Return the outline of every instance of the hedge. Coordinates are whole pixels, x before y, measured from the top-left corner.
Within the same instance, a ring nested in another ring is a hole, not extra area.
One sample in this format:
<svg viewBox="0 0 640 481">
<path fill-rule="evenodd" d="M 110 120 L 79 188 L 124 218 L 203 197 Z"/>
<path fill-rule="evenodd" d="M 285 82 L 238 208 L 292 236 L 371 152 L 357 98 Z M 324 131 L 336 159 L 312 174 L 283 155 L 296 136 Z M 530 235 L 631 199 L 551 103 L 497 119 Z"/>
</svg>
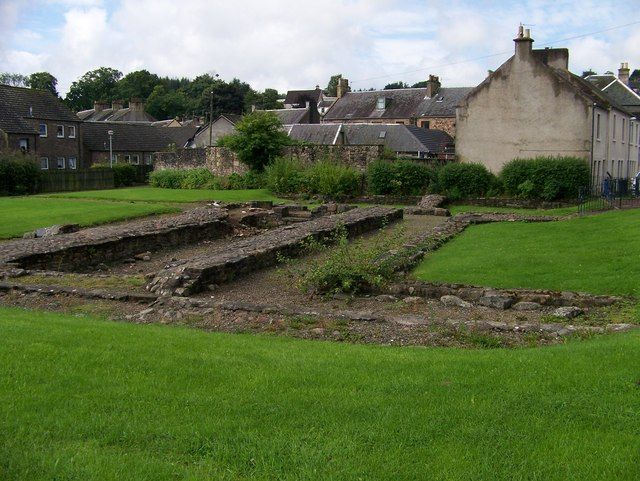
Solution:
<svg viewBox="0 0 640 481">
<path fill-rule="evenodd" d="M 450 200 L 456 200 L 464 198 L 483 197 L 489 195 L 495 195 L 500 193 L 500 185 L 498 180 L 483 164 L 465 163 L 449 163 L 442 167 L 438 172 L 437 181 L 430 189 L 433 193 L 440 193 L 447 196 Z"/>
<path fill-rule="evenodd" d="M 382 160 L 371 163 L 367 171 L 368 189 L 371 194 L 378 195 L 421 195 L 427 192 L 430 186 L 436 179 L 437 175 L 435 170 L 427 165 L 405 160 L 403 161 L 389 162 Z"/>
<path fill-rule="evenodd" d="M 18 152 L 0 152 L 0 195 L 21 195 L 38 193 L 41 171 L 34 157 Z"/>
</svg>

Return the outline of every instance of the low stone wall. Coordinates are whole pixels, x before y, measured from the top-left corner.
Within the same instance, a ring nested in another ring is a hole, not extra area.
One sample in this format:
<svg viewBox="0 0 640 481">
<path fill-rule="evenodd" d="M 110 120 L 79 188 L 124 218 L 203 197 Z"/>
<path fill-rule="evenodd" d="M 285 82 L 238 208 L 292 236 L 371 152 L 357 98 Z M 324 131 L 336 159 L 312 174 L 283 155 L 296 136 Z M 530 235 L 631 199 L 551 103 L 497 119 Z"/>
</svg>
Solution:
<svg viewBox="0 0 640 481">
<path fill-rule="evenodd" d="M 242 174 L 248 171 L 248 167 L 237 159 L 236 154 L 226 148 L 215 146 L 214 147 L 191 149 L 179 149 L 174 152 L 160 152 L 155 154 L 154 165 L 155 170 L 172 169 L 181 169 L 206 168 L 218 176 L 228 176 L 234 173 Z M 324 159 L 329 158 L 350 166 L 364 172 L 369 164 L 380 158 L 383 147 L 378 145 L 358 146 L 349 146 L 337 145 L 333 146 L 313 145 L 287 146 L 282 153 L 284 157 L 300 159 L 304 164 L 309 165 Z"/>
<path fill-rule="evenodd" d="M 529 199 L 490 197 L 485 198 L 476 198 L 464 199 L 449 203 L 449 205 L 470 205 L 492 207 L 523 208 L 548 209 L 575 206 L 575 203 L 567 202 L 551 202 L 539 200 Z"/>
<path fill-rule="evenodd" d="M 190 295 L 204 290 L 208 285 L 225 283 L 250 272 L 273 266 L 277 263 L 278 254 L 290 257 L 299 255 L 303 251 L 302 241 L 310 237 L 319 240 L 327 239 L 338 226 L 344 226 L 350 237 L 379 228 L 386 223 L 402 219 L 403 210 L 384 207 L 373 207 L 362 209 L 356 209 L 340 214 L 333 215 L 290 226 L 282 227 L 232 244 L 226 249 L 218 251 L 214 254 L 200 257 L 185 263 L 170 266 L 159 272 L 147 287 L 152 292 L 162 295 Z"/>
<path fill-rule="evenodd" d="M 226 210 L 212 207 L 201 207 L 179 214 L 129 222 L 125 224 L 105 226 L 86 229 L 73 233 L 37 239 L 25 239 L 3 243 L 0 247 L 0 263 L 11 264 L 30 269 L 47 269 L 59 271 L 88 271 L 102 264 L 124 259 L 149 250 L 155 250 L 222 237 L 231 231 L 231 226 L 226 221 L 228 214 Z"/>
</svg>

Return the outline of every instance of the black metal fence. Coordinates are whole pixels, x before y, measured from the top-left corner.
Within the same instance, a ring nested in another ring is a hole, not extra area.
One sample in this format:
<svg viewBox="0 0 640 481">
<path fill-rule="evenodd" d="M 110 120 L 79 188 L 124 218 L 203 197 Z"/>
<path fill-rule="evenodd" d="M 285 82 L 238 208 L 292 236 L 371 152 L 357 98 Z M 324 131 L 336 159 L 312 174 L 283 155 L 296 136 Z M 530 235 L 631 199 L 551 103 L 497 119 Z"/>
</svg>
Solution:
<svg viewBox="0 0 640 481">
<path fill-rule="evenodd" d="M 604 210 L 640 207 L 640 183 L 632 179 L 607 178 L 599 183 L 594 183 L 592 186 L 581 188 L 579 196 L 578 212 L 582 214 L 584 213 Z"/>
</svg>

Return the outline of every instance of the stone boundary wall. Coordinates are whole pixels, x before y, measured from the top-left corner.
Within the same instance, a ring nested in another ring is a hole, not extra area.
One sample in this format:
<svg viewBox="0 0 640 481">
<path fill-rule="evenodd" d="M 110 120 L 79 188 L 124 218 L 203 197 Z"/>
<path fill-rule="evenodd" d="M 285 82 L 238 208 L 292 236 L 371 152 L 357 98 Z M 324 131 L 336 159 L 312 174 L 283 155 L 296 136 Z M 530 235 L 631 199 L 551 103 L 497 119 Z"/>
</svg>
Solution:
<svg viewBox="0 0 640 481">
<path fill-rule="evenodd" d="M 234 173 L 242 174 L 248 171 L 248 167 L 237 159 L 236 154 L 226 148 L 214 146 L 205 148 L 189 149 L 179 149 L 174 152 L 159 152 L 154 154 L 154 170 L 173 169 L 181 169 L 206 168 L 218 176 L 228 176 Z M 379 159 L 382 153 L 383 146 L 377 145 L 352 146 L 334 145 L 330 146 L 318 145 L 296 145 L 284 147 L 283 157 L 300 159 L 304 164 L 309 165 L 327 158 L 333 159 L 358 170 L 364 172 L 369 164 Z"/>
<path fill-rule="evenodd" d="M 226 210 L 212 207 L 201 207 L 180 214 L 128 222 L 124 224 L 103 226 L 86 229 L 73 233 L 37 239 L 24 239 L 0 244 L 0 263 L 16 265 L 23 268 L 43 270 L 68 271 L 85 271 L 93 269 L 100 264 L 128 258 L 145 251 L 198 242 L 202 240 L 218 238 L 226 235 L 232 230 L 227 220 L 228 214 Z"/>
<path fill-rule="evenodd" d="M 205 290 L 209 284 L 222 284 L 251 272 L 276 265 L 278 256 L 294 257 L 301 254 L 303 250 L 302 241 L 310 237 L 320 241 L 328 238 L 338 226 L 343 226 L 351 237 L 382 227 L 386 223 L 402 219 L 403 210 L 384 207 L 372 207 L 370 208 L 358 209 L 297 224 L 283 227 L 230 244 L 227 248 L 210 255 L 202 256 L 185 263 L 171 265 L 159 272 L 147 286 L 150 291 L 163 296 L 171 295 L 186 296 Z"/>
</svg>

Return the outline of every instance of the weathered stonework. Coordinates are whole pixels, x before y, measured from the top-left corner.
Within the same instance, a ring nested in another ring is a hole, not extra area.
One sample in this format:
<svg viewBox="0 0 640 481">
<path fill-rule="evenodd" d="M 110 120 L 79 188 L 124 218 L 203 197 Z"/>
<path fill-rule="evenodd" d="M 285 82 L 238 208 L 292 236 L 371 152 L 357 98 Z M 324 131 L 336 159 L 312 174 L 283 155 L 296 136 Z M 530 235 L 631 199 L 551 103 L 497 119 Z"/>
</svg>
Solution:
<svg viewBox="0 0 640 481">
<path fill-rule="evenodd" d="M 228 282 L 247 273 L 275 265 L 280 254 L 289 257 L 298 255 L 303 251 L 302 241 L 308 238 L 319 240 L 327 239 L 340 225 L 345 228 L 350 237 L 379 228 L 387 222 L 392 222 L 402 218 L 402 210 L 383 207 L 373 207 L 362 209 L 356 209 L 340 214 L 333 215 L 289 226 L 282 227 L 232 244 L 227 248 L 206 256 L 168 266 L 157 274 L 147 287 L 152 292 L 162 295 L 189 295 L 202 291 L 210 284 L 219 284 Z"/>
<path fill-rule="evenodd" d="M 226 221 L 228 214 L 226 210 L 212 207 L 201 207 L 180 214 L 140 220 L 118 225 L 110 225 L 85 229 L 78 232 L 37 239 L 24 239 L 3 243 L 0 247 L 0 264 L 12 264 L 31 269 L 48 269 L 60 271 L 85 271 L 103 263 L 107 263 L 133 256 L 141 252 L 197 242 L 201 240 L 217 238 L 228 234 L 232 228 Z"/>
</svg>

